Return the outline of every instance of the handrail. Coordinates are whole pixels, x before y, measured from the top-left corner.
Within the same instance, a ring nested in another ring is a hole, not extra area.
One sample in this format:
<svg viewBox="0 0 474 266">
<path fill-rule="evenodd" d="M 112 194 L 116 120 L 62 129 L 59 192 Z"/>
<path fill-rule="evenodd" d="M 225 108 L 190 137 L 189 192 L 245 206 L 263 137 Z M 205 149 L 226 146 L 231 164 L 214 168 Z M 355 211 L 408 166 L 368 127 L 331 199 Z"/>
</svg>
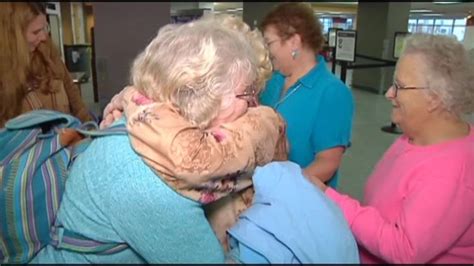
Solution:
<svg viewBox="0 0 474 266">
<path fill-rule="evenodd" d="M 383 59 L 365 55 L 359 54 L 355 54 L 356 57 L 363 58 L 379 62 L 382 62 L 380 63 L 356 64 L 337 60 L 332 60 L 333 64 L 332 68 L 332 72 L 335 73 L 335 66 L 338 62 L 341 66 L 341 70 L 340 77 L 341 79 L 345 84 L 346 80 L 346 75 L 347 69 L 359 69 L 368 68 L 387 67 L 391 67 L 396 65 L 396 61 Z"/>
</svg>

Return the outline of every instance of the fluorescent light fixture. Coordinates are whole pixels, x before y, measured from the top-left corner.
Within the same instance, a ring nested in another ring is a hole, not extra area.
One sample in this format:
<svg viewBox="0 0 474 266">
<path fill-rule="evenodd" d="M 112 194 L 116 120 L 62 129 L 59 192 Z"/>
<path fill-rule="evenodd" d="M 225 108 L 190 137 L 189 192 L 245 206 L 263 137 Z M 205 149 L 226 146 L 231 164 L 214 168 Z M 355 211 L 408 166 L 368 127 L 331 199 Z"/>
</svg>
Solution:
<svg viewBox="0 0 474 266">
<path fill-rule="evenodd" d="M 437 4 L 444 5 L 453 4 L 457 4 L 460 2 L 456 1 L 442 2 L 441 2 L 436 1 L 432 3 Z"/>
<path fill-rule="evenodd" d="M 432 10 L 426 9 L 413 9 L 415 10 L 410 10 L 410 13 L 423 13 L 432 12 Z"/>
<path fill-rule="evenodd" d="M 428 14 L 420 14 L 420 16 L 429 16 L 427 17 L 436 16 L 444 16 L 444 14 L 434 13 L 430 13 Z"/>
</svg>

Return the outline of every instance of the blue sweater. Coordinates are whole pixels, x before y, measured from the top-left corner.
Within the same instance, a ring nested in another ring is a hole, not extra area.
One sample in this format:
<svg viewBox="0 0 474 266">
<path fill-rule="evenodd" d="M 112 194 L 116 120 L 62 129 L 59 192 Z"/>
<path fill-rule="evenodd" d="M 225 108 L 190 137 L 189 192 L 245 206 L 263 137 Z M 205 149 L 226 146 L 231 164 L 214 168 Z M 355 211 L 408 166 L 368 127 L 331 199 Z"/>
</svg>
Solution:
<svg viewBox="0 0 474 266">
<path fill-rule="evenodd" d="M 105 242 L 126 242 L 130 247 L 115 254 L 105 255 L 84 254 L 63 250 L 58 250 L 49 245 L 42 249 L 32 261 L 32 263 L 224 263 L 223 251 L 205 216 L 201 205 L 178 194 L 163 182 L 142 160 L 132 149 L 127 135 L 104 137 L 94 140 L 85 152 L 78 157 L 73 166 L 66 184 L 66 188 L 58 215 L 58 221 L 66 228 L 95 240 Z"/>
</svg>

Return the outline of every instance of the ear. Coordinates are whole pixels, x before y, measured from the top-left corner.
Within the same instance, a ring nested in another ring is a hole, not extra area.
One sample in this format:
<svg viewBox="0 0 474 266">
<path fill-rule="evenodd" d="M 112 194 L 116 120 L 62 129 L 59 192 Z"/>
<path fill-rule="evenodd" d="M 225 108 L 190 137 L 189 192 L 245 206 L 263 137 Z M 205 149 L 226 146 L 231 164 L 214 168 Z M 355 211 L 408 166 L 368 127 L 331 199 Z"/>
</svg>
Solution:
<svg viewBox="0 0 474 266">
<path fill-rule="evenodd" d="M 297 33 L 296 33 L 290 38 L 289 42 L 290 40 L 291 48 L 294 49 L 300 49 L 302 45 L 301 38 L 301 36 Z"/>
</svg>

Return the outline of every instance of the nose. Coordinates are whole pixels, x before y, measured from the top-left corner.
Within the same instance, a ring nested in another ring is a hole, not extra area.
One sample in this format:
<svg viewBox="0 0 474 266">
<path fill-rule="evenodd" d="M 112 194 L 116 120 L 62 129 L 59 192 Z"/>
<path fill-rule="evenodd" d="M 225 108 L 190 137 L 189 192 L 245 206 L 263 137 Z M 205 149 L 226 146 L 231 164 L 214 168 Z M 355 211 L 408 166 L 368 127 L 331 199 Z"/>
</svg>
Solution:
<svg viewBox="0 0 474 266">
<path fill-rule="evenodd" d="M 392 84 L 386 92 L 385 95 L 386 98 L 390 100 L 395 98 L 395 90 L 393 85 Z"/>
<path fill-rule="evenodd" d="M 47 41 L 46 40 L 48 36 L 48 32 L 46 31 L 41 31 L 40 36 L 39 34 L 39 39 L 37 39 L 41 42 Z"/>
</svg>

